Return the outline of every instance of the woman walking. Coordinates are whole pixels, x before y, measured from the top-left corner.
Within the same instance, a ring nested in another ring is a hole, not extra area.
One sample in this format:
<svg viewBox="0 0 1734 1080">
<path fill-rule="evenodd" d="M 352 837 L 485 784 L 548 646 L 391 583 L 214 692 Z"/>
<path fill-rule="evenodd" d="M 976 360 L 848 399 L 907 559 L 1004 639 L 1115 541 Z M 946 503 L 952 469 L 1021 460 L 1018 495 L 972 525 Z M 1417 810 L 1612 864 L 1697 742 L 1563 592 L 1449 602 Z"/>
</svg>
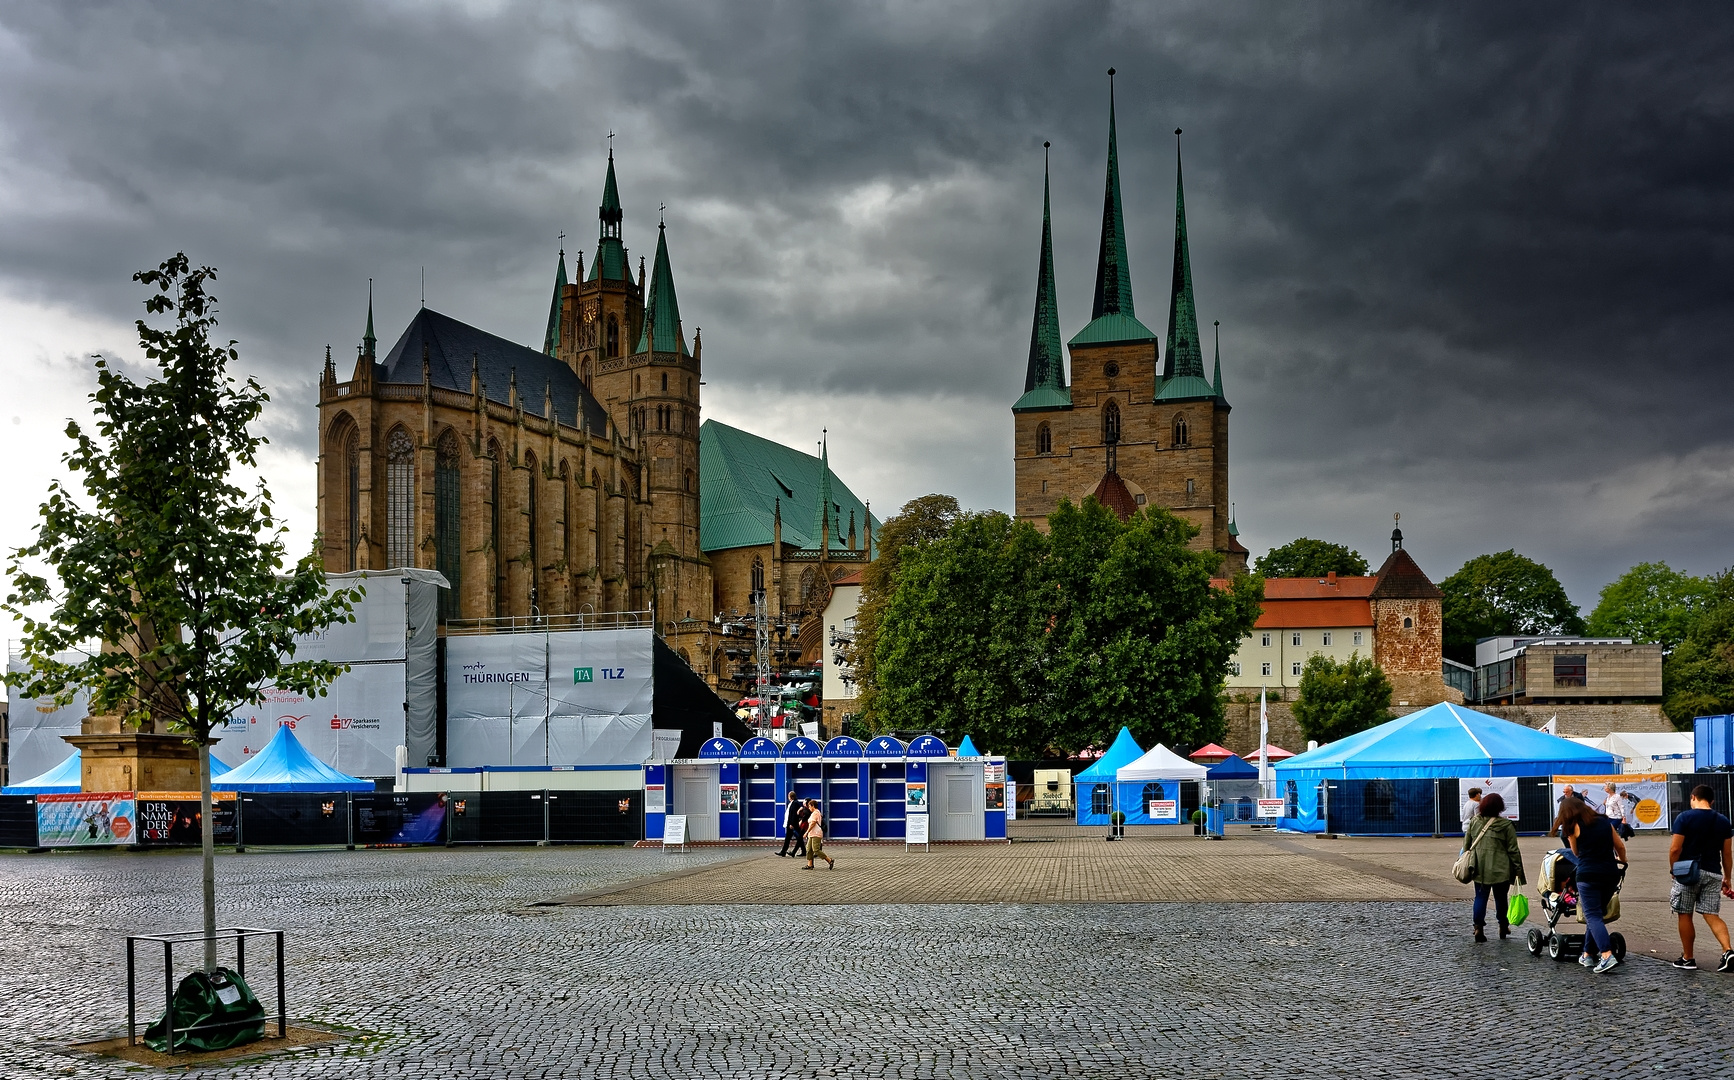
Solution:
<svg viewBox="0 0 1734 1080">
<path fill-rule="evenodd" d="M 807 804 L 810 811 L 805 833 L 807 862 L 804 869 L 813 869 L 815 858 L 823 858 L 830 869 L 834 869 L 834 860 L 823 851 L 824 830 L 823 825 L 824 816 L 816 801 L 808 800 Z"/>
<path fill-rule="evenodd" d="M 1556 827 L 1560 835 L 1566 839 L 1576 859 L 1576 879 L 1579 907 L 1587 928 L 1583 954 L 1578 962 L 1596 973 L 1611 971 L 1619 962 L 1612 953 L 1605 918 L 1608 903 L 1618 886 L 1622 864 L 1627 862 L 1626 848 L 1609 819 L 1581 800 L 1566 799 L 1562 804 Z"/>
<path fill-rule="evenodd" d="M 1509 937 L 1508 902 L 1510 885 L 1514 880 L 1520 885 L 1527 884 L 1515 824 L 1503 816 L 1506 806 L 1501 794 L 1490 792 L 1481 797 L 1475 816 L 1466 827 L 1463 851 L 1473 852 L 1475 862 L 1473 920 L 1475 942 L 1485 942 L 1486 909 L 1490 895 L 1495 905 L 1500 939 Z"/>
</svg>

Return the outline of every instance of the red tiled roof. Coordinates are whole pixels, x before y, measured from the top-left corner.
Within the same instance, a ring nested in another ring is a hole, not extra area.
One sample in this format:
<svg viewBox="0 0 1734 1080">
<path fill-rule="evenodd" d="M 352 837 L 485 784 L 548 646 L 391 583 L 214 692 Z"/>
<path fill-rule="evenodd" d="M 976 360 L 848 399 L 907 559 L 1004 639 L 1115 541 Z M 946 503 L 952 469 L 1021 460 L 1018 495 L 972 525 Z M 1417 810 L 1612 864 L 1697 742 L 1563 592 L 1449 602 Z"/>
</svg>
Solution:
<svg viewBox="0 0 1734 1080">
<path fill-rule="evenodd" d="M 1111 510 L 1123 521 L 1128 520 L 1137 510 L 1136 501 L 1117 473 L 1111 471 L 1106 473 L 1093 493 L 1098 502 Z"/>
<path fill-rule="evenodd" d="M 841 586 L 858 586 L 862 584 L 862 575 L 863 571 L 858 569 L 842 577 L 837 579 L 832 583 L 834 587 Z"/>
<path fill-rule="evenodd" d="M 1328 584 L 1328 578 L 1265 578 L 1265 595 L 1267 599 L 1276 600 L 1363 598 L 1371 596 L 1377 580 L 1373 577 L 1356 577 L 1338 576 L 1335 585 Z"/>
<path fill-rule="evenodd" d="M 1312 600 L 1273 600 L 1267 597 L 1261 614 L 1255 625 L 1259 629 L 1371 627 L 1373 623 L 1369 601 L 1355 598 Z"/>
</svg>

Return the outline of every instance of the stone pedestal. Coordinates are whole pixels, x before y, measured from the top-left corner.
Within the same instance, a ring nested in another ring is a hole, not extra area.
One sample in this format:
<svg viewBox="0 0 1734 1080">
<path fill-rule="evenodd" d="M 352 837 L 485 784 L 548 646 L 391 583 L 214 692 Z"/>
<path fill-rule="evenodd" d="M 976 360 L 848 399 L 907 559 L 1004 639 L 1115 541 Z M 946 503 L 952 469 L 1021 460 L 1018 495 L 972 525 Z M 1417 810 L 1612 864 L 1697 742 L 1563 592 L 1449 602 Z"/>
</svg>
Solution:
<svg viewBox="0 0 1734 1080">
<path fill-rule="evenodd" d="M 102 727 L 119 725 L 101 724 L 102 717 L 96 724 L 85 722 L 85 733 L 64 738 L 81 751 L 82 774 L 81 787 L 86 792 L 124 791 L 196 791 L 200 788 L 198 747 L 179 735 L 132 731 L 101 731 Z"/>
</svg>

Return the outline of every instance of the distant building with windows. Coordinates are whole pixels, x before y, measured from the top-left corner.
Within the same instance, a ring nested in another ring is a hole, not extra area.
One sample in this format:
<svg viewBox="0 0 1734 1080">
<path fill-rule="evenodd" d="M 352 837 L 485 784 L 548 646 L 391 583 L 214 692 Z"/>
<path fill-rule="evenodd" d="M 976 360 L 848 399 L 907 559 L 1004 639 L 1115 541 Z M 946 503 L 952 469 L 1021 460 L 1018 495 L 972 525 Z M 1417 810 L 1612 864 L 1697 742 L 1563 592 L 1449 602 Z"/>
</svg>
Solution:
<svg viewBox="0 0 1734 1080">
<path fill-rule="evenodd" d="M 1418 707 L 1445 701 L 1463 703 L 1464 693 L 1448 685 L 1443 677 L 1441 593 L 1404 549 L 1401 531 L 1393 529 L 1391 554 L 1375 575 L 1265 579 L 1265 598 L 1262 612 L 1251 634 L 1243 639 L 1225 681 L 1230 694 L 1266 689 L 1274 700 L 1294 698 L 1307 660 L 1319 654 L 1341 663 L 1357 653 L 1378 663 L 1393 684 L 1393 705 Z"/>
<path fill-rule="evenodd" d="M 1619 705 L 1660 703 L 1662 696 L 1662 645 L 1640 644 L 1629 638 L 1597 638 L 1534 635 L 1486 637 L 1477 642 L 1474 681 L 1470 701 L 1487 705 Z"/>
</svg>

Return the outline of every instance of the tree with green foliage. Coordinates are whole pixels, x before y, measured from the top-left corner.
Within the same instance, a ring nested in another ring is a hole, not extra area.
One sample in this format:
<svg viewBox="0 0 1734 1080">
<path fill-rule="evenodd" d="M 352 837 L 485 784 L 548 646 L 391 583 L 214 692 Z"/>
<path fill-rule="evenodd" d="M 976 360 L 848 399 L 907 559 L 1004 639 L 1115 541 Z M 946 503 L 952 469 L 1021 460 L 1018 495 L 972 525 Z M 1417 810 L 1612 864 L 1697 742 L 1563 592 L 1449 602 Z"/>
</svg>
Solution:
<svg viewBox="0 0 1734 1080">
<path fill-rule="evenodd" d="M 1359 553 L 1344 545 L 1303 537 L 1282 546 L 1273 548 L 1255 561 L 1253 571 L 1264 577 L 1287 578 L 1324 577 L 1333 572 L 1343 576 L 1365 576 L 1369 564 Z"/>
<path fill-rule="evenodd" d="M 1380 667 L 1369 657 L 1361 657 L 1357 651 L 1346 661 L 1339 663 L 1324 655 L 1312 655 L 1304 665 L 1297 698 L 1290 708 L 1305 738 L 1326 744 L 1391 720 L 1392 685 Z"/>
<path fill-rule="evenodd" d="M 28 669 L 6 675 L 6 684 L 33 698 L 66 704 L 80 691 L 88 693 L 92 715 L 117 715 L 126 729 L 180 734 L 198 746 L 202 817 L 204 962 L 207 969 L 216 967 L 210 743 L 233 711 L 262 700 L 265 684 L 317 696 L 342 669 L 327 661 L 289 661 L 296 637 L 348 620 L 359 589 L 328 590 L 317 544 L 285 575 L 285 528 L 273 517 L 270 494 L 262 482 L 250 491 L 232 479 L 236 468 L 254 469 L 264 439 L 249 431 L 269 398 L 254 379 L 239 385 L 226 370 L 238 357 L 233 341 L 217 346 L 214 298 L 205 291 L 213 268 L 192 269 L 183 253 L 133 278 L 156 291 L 144 302 L 148 313 L 173 319 L 167 330 L 136 322 L 142 351 L 159 368 L 159 377 L 137 383 L 98 357 L 94 434 L 72 421 L 66 431 L 74 446 L 61 460 L 81 480 L 83 496 L 58 482 L 51 484 L 34 542 L 13 552 L 8 568 L 12 589 L 1 607 L 24 627 L 19 646 Z"/>
<path fill-rule="evenodd" d="M 873 558 L 862 572 L 862 587 L 856 617 L 854 638 L 847 654 L 855 684 L 858 709 L 868 729 L 876 732 L 889 729 L 882 721 L 876 672 L 876 643 L 893 583 L 905 551 L 942 538 L 953 523 L 963 515 L 957 499 L 949 495 L 931 494 L 907 502 L 897 515 L 884 523 L 875 537 Z"/>
<path fill-rule="evenodd" d="M 1713 593 L 1710 581 L 1674 570 L 1664 562 L 1638 564 L 1602 589 L 1597 606 L 1587 620 L 1587 633 L 1601 637 L 1630 637 L 1637 642 L 1658 643 L 1670 652 L 1686 635 L 1698 611 Z"/>
<path fill-rule="evenodd" d="M 1705 579 L 1706 594 L 1700 599 L 1683 636 L 1665 660 L 1663 671 L 1664 712 L 1678 729 L 1691 730 L 1695 716 L 1734 713 L 1734 567 Z"/>
<path fill-rule="evenodd" d="M 967 730 L 1000 753 L 1033 756 L 1105 742 L 1123 724 L 1142 741 L 1188 746 L 1219 738 L 1224 728 L 1220 692 L 1228 663 L 1259 614 L 1262 593 L 1257 579 L 1242 576 L 1225 589 L 1210 586 L 1220 556 L 1189 549 L 1197 529 L 1161 509 L 1143 510 L 1124 523 L 1091 497 L 1080 508 L 1063 501 L 1046 533 L 1000 514 L 967 515 L 954 522 L 943 537 L 904 552 L 875 642 L 881 728 Z"/>
<path fill-rule="evenodd" d="M 1510 550 L 1472 557 L 1458 571 L 1441 582 L 1444 653 L 1448 658 L 1473 666 L 1475 643 L 1480 638 L 1502 635 L 1584 634 L 1586 624 L 1549 567 Z"/>
</svg>

